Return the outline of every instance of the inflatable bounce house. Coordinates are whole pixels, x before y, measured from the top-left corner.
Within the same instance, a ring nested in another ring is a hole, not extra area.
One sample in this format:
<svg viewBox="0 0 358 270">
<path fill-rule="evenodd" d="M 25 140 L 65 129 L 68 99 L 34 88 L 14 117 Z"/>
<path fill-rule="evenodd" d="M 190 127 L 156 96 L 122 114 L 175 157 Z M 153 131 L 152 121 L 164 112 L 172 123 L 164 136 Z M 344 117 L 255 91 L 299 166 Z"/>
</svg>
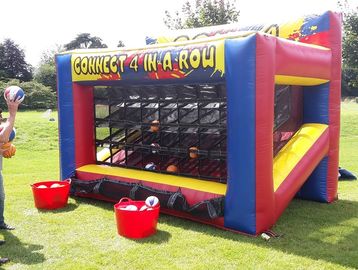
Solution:
<svg viewBox="0 0 358 270">
<path fill-rule="evenodd" d="M 327 12 L 322 15 L 309 16 L 286 24 L 248 27 L 224 26 L 190 30 L 186 34 L 173 32 L 172 36 L 147 38 L 149 45 L 134 49 L 125 48 L 71 51 L 56 55 L 58 86 L 61 179 L 72 178 L 71 191 L 73 195 L 115 202 L 124 196 L 140 201 L 153 194 L 159 198 L 162 212 L 212 225 L 229 230 L 255 235 L 271 228 L 294 197 L 328 203 L 337 199 L 337 187 L 340 117 L 341 41 L 341 16 L 333 12 Z"/>
</svg>

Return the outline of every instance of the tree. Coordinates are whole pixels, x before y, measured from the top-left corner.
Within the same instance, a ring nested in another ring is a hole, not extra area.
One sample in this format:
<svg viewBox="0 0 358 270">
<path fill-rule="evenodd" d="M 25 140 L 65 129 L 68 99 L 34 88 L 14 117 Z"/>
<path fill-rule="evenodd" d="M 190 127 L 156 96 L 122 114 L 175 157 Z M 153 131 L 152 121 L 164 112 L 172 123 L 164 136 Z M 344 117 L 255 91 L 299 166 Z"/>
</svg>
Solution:
<svg viewBox="0 0 358 270">
<path fill-rule="evenodd" d="M 107 45 L 103 43 L 101 38 L 95 36 L 93 37 L 88 33 L 80 33 L 75 39 L 68 43 L 64 45 L 64 48 L 67 50 L 79 49 L 92 48 L 107 48 Z"/>
<path fill-rule="evenodd" d="M 343 71 L 342 82 L 346 84 L 346 87 L 342 89 L 342 93 L 350 95 L 358 96 L 358 7 L 354 8 L 356 9 L 351 9 L 345 12 L 344 13 L 344 30 L 342 51 L 343 63 Z"/>
<path fill-rule="evenodd" d="M 0 80 L 18 79 L 21 81 L 30 81 L 32 78 L 32 70 L 33 70 L 32 66 L 28 64 L 25 60 L 25 53 L 15 42 L 10 39 L 5 39 L 3 43 L 0 43 Z"/>
<path fill-rule="evenodd" d="M 164 22 L 169 29 L 175 29 L 192 28 L 217 25 L 230 23 L 238 21 L 239 13 L 236 9 L 235 4 L 235 0 L 196 0 L 192 1 L 187 1 L 183 6 L 181 12 L 177 11 L 172 16 L 169 11 L 165 10 L 165 15 Z"/>
<path fill-rule="evenodd" d="M 56 86 L 57 88 L 56 81 L 56 70 L 54 62 L 53 64 L 49 63 L 50 64 L 44 63 L 46 64 L 41 64 L 38 68 L 35 73 L 34 80 L 46 86 L 50 87 L 53 92 L 56 92 Z"/>
<path fill-rule="evenodd" d="M 350 66 L 358 67 L 358 7 L 357 10 L 351 13 L 345 15 L 344 24 L 343 49 L 343 58 L 346 64 Z"/>
<path fill-rule="evenodd" d="M 55 65 L 55 55 L 64 51 L 65 50 L 63 45 L 55 45 L 57 46 L 53 49 L 47 50 L 43 52 L 41 56 L 40 65 L 46 64 Z"/>
<path fill-rule="evenodd" d="M 50 87 L 53 92 L 56 92 L 56 74 L 55 59 L 55 55 L 60 52 L 63 51 L 63 46 L 57 46 L 56 48 L 52 50 L 48 50 L 42 53 L 41 60 L 38 68 L 37 68 L 34 76 L 34 80 L 46 86 Z"/>
<path fill-rule="evenodd" d="M 16 79 L 14 79 L 7 82 L 0 81 L 0 95 L 2 96 L 6 88 L 11 85 L 16 85 L 22 88 L 25 92 L 25 98 L 21 105 L 21 108 L 34 109 L 43 109 L 56 108 L 57 102 L 55 93 L 52 92 L 50 88 L 39 83 L 35 81 L 21 82 Z M 0 99 L 0 100 L 0 108 L 7 108 L 4 98 Z"/>
<path fill-rule="evenodd" d="M 26 94 L 26 95 L 25 99 L 23 103 L 29 107 L 27 108 L 36 109 L 43 109 L 56 108 L 57 102 L 56 95 L 50 88 L 50 87 L 45 86 L 35 81 L 30 81 L 32 82 L 26 82 L 22 84 L 22 88 L 23 88 Z"/>
<path fill-rule="evenodd" d="M 125 45 L 123 41 L 121 40 L 119 40 L 117 46 L 118 47 L 125 47 Z"/>
</svg>

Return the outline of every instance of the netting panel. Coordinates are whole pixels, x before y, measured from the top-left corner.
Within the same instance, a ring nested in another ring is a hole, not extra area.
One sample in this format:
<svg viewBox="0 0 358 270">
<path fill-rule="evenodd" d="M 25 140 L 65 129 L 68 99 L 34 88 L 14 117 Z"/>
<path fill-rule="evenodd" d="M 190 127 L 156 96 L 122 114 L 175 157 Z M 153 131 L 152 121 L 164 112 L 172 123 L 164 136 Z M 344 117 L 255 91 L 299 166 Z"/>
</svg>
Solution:
<svg viewBox="0 0 358 270">
<path fill-rule="evenodd" d="M 118 166 L 133 168 L 200 178 L 222 182 L 226 182 L 226 90 L 224 84 L 207 84 L 203 85 L 177 85 L 110 87 L 96 87 L 94 91 L 96 127 L 96 141 L 97 153 L 104 149 L 109 149 L 109 154 L 107 159 L 97 162 Z"/>
</svg>

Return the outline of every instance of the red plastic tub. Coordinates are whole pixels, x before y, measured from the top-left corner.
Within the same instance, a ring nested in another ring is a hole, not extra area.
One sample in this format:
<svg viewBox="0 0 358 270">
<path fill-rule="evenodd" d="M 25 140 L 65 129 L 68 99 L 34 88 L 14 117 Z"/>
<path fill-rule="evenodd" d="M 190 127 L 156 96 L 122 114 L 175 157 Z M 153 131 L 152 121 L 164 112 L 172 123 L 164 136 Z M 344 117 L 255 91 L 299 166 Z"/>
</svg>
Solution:
<svg viewBox="0 0 358 270">
<path fill-rule="evenodd" d="M 142 211 L 140 211 L 141 207 L 145 205 L 145 201 L 133 201 L 127 197 L 121 199 L 118 203 L 114 205 L 115 214 L 117 226 L 117 231 L 119 235 L 129 238 L 144 238 L 152 235 L 156 233 L 157 224 L 160 208 L 159 204 L 153 208 Z M 139 209 L 135 211 L 126 210 L 122 209 L 129 205 L 134 205 Z"/>
<path fill-rule="evenodd" d="M 31 185 L 35 203 L 35 207 L 39 209 L 53 209 L 62 208 L 66 206 L 68 201 L 70 186 L 70 179 L 63 181 L 51 181 L 39 182 Z M 59 186 L 50 188 L 54 184 L 58 184 Z"/>
</svg>

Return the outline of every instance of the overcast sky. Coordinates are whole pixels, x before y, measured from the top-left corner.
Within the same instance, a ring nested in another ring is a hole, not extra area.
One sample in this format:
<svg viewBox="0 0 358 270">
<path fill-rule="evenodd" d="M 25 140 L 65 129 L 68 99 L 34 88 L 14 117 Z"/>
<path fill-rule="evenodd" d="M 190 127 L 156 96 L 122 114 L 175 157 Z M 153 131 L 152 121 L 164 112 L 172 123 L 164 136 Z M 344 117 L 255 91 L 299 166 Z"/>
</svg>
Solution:
<svg viewBox="0 0 358 270">
<path fill-rule="evenodd" d="M 13 40 L 25 51 L 26 59 L 32 65 L 37 66 L 43 51 L 55 49 L 57 44 L 62 45 L 71 41 L 80 33 L 89 33 L 93 36 L 98 36 L 110 47 L 115 47 L 121 39 L 128 46 L 139 46 L 144 45 L 144 39 L 146 35 L 164 31 L 166 28 L 163 22 L 165 10 L 174 11 L 180 9 L 185 0 L 107 0 L 103 1 L 85 0 L 64 0 L 60 1 L 42 0 L 7 0 L 1 1 L 0 30 L 0 43 L 7 37 Z M 240 23 L 247 24 L 258 22 L 274 22 L 297 17 L 306 14 L 319 13 L 329 10 L 337 10 L 336 0 L 299 0 L 295 1 L 289 0 L 238 0 L 237 6 L 240 11 Z M 349 0 L 352 6 L 358 6 L 358 0 Z"/>
</svg>

